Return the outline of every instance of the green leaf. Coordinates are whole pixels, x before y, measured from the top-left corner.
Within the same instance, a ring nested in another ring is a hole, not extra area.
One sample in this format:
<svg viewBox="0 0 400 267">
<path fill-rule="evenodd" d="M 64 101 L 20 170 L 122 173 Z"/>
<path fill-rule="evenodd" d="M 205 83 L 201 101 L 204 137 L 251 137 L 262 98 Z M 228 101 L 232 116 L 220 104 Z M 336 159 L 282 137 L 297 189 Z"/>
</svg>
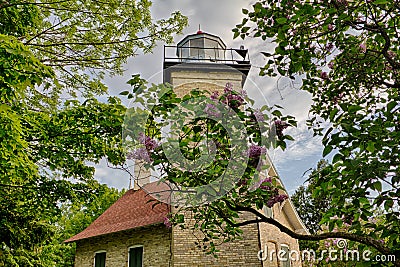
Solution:
<svg viewBox="0 0 400 267">
<path fill-rule="evenodd" d="M 390 200 L 386 200 L 384 204 L 384 207 L 386 211 L 388 211 L 392 208 L 394 203 L 393 200 L 389 199 Z"/>
<path fill-rule="evenodd" d="M 369 141 L 366 148 L 367 151 L 371 152 L 371 153 L 375 151 L 375 142 L 371 141 Z"/>
<path fill-rule="evenodd" d="M 275 110 L 271 113 L 274 115 L 278 117 L 281 117 L 282 115 L 281 111 L 277 110 Z"/>
<path fill-rule="evenodd" d="M 338 113 L 339 109 L 335 107 L 336 108 L 334 108 L 330 111 L 329 116 L 330 121 L 333 121 L 335 117 L 336 114 Z"/>
<path fill-rule="evenodd" d="M 377 191 L 381 192 L 382 190 L 382 186 L 381 182 L 377 181 L 373 183 L 373 188 Z"/>
<path fill-rule="evenodd" d="M 377 5 L 384 4 L 390 3 L 386 0 L 377 0 L 373 2 L 373 4 Z"/>
<path fill-rule="evenodd" d="M 277 18 L 276 21 L 278 24 L 285 24 L 287 22 L 287 18 L 283 17 L 279 18 Z"/>
<path fill-rule="evenodd" d="M 348 108 L 348 112 L 350 113 L 354 113 L 362 109 L 362 107 L 358 105 L 352 105 Z"/>
<path fill-rule="evenodd" d="M 259 52 L 262 54 L 266 57 L 270 57 L 273 55 L 271 53 L 265 52 Z"/>
<path fill-rule="evenodd" d="M 332 163 L 335 164 L 337 162 L 342 160 L 343 155 L 339 153 L 338 153 L 336 154 L 335 154 L 332 160 Z"/>
<path fill-rule="evenodd" d="M 284 135 L 284 139 L 291 140 L 289 141 L 294 141 L 294 138 L 292 136 L 288 135 Z"/>
<path fill-rule="evenodd" d="M 334 148 L 330 145 L 328 145 L 324 148 L 323 153 L 323 157 L 327 156 L 333 149 Z"/>
</svg>

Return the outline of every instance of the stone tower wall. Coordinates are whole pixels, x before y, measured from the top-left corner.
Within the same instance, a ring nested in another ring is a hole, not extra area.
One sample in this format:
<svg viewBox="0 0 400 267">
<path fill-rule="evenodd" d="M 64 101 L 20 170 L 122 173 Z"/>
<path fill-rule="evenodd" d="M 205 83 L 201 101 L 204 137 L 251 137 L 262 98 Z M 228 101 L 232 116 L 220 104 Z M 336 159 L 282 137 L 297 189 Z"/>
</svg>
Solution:
<svg viewBox="0 0 400 267">
<path fill-rule="evenodd" d="M 242 239 L 229 242 L 218 245 L 217 248 L 221 252 L 217 252 L 218 259 L 211 255 L 207 255 L 202 249 L 196 246 L 195 242 L 198 242 L 198 238 L 201 240 L 203 236 L 200 231 L 193 231 L 189 226 L 194 224 L 194 219 L 186 219 L 186 222 L 189 227 L 187 229 L 182 229 L 179 227 L 174 227 L 172 231 L 173 263 L 173 267 L 186 267 L 190 263 L 191 266 L 202 267 L 215 267 L 219 266 L 234 267 L 241 266 L 262 267 L 261 262 L 257 259 L 257 254 L 260 249 L 258 225 L 256 224 L 252 224 L 242 227 L 243 232 Z M 241 217 L 244 219 L 254 219 L 255 217 L 250 214 L 245 214 Z M 219 244 L 218 239 L 214 243 Z"/>
</svg>

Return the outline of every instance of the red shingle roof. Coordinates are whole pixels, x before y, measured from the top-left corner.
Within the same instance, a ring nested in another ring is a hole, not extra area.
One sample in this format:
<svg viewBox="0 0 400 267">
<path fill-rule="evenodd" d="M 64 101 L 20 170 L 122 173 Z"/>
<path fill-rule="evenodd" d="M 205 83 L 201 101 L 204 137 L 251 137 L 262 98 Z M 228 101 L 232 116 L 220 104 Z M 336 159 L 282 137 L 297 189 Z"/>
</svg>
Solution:
<svg viewBox="0 0 400 267">
<path fill-rule="evenodd" d="M 153 206 L 156 202 L 147 202 L 154 198 L 148 195 L 146 191 L 142 189 L 135 191 L 131 189 L 125 193 L 122 197 L 109 207 L 106 211 L 84 230 L 78 234 L 64 241 L 66 243 L 88 238 L 122 231 L 144 226 L 160 223 L 162 223 L 169 212 L 169 208 L 167 204 L 160 204 Z"/>
</svg>

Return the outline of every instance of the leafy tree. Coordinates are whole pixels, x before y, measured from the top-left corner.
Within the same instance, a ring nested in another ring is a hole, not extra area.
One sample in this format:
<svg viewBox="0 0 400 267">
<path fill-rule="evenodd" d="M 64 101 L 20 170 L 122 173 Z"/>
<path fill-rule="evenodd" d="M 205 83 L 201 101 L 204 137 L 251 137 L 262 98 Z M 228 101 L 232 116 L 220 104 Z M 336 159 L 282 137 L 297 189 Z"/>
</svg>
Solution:
<svg viewBox="0 0 400 267">
<path fill-rule="evenodd" d="M 400 216 L 398 203 L 400 194 L 399 155 L 399 116 L 400 100 L 399 95 L 400 81 L 399 68 L 400 64 L 399 39 L 400 6 L 398 1 L 351 1 L 343 0 L 321 1 L 266 1 L 256 2 L 251 10 L 242 10 L 246 16 L 234 31 L 236 36 L 261 38 L 275 44 L 275 50 L 263 52 L 267 58 L 266 65 L 261 69 L 260 74 L 274 77 L 279 75 L 302 79 L 303 84 L 301 89 L 310 93 L 314 100 L 310 113 L 309 125 L 316 135 L 323 135 L 324 155 L 333 154 L 332 164 L 325 173 L 315 179 L 315 195 L 321 197 L 329 195 L 333 204 L 324 215 L 322 222 L 328 224 L 330 231 L 343 224 L 343 218 L 352 225 L 347 233 L 334 233 L 350 239 L 350 235 L 360 242 L 375 246 L 381 253 L 399 255 L 400 247 Z M 384 209 L 385 224 L 381 225 L 367 224 L 368 219 L 378 209 Z M 381 239 L 386 239 L 384 244 L 378 244 Z M 333 232 L 327 232 L 324 236 L 330 236 Z M 395 264 L 400 265 L 399 259 Z"/>
<path fill-rule="evenodd" d="M 326 160 L 320 160 L 317 165 L 317 168 L 312 171 L 307 180 L 307 185 L 303 185 L 296 189 L 295 193 L 290 197 L 301 219 L 311 234 L 316 234 L 322 230 L 321 226 L 319 223 L 322 219 L 325 212 L 329 209 L 330 205 L 330 200 L 329 196 L 313 196 L 313 192 L 315 189 L 315 176 L 321 175 L 324 169 L 328 163 Z M 299 242 L 300 250 L 304 250 L 310 248 L 316 250 L 318 247 L 318 243 L 313 241 L 300 240 Z"/>
<path fill-rule="evenodd" d="M 330 205 L 330 200 L 329 196 L 322 197 L 318 196 L 314 197 L 313 192 L 315 189 L 315 177 L 322 174 L 324 169 L 328 163 L 326 160 L 322 160 L 317 163 L 317 168 L 312 171 L 307 180 L 307 186 L 300 186 L 291 197 L 292 200 L 298 212 L 300 217 L 305 224 L 310 233 L 316 233 L 322 229 L 319 223 L 322 219 L 323 214 L 327 211 Z"/>
<path fill-rule="evenodd" d="M 187 21 L 178 12 L 168 20 L 151 23 L 148 1 L 89 2 L 59 1 L 30 2 L 24 1 L 0 1 L 0 119 L 2 127 L 0 131 L 0 221 L 0 266 L 55 266 L 51 256 L 55 248 L 50 245 L 57 231 L 56 224 L 61 211 L 61 204 L 83 200 L 99 189 L 93 181 L 94 168 L 89 163 L 97 163 L 104 157 L 112 165 L 123 165 L 125 160 L 120 135 L 125 109 L 117 98 L 110 97 L 106 103 L 99 102 L 93 96 L 106 91 L 101 82 L 104 73 L 118 74 L 123 62 L 138 49 L 150 51 L 156 40 L 170 40 L 172 34 L 180 31 Z M 59 97 L 61 93 L 88 97 L 82 100 L 72 99 L 65 101 Z M 116 57 L 114 61 L 107 61 L 107 57 Z"/>
<path fill-rule="evenodd" d="M 192 227 L 204 235 L 198 243 L 205 242 L 209 253 L 218 252 L 217 243 L 231 240 L 240 236 L 241 232 L 240 226 L 258 222 L 257 215 L 265 222 L 277 222 L 258 213 L 265 205 L 270 207 L 285 200 L 287 196 L 276 177 L 269 177 L 266 173 L 270 166 L 266 154 L 266 148 L 285 147 L 285 140 L 291 140 L 290 136 L 284 135 L 283 128 L 297 124 L 290 116 L 283 116 L 277 107 L 268 108 L 270 115 L 265 114 L 260 110 L 251 110 L 251 100 L 242 93 L 235 92 L 229 83 L 222 94 L 195 89 L 179 99 L 170 87 L 163 85 L 146 88 L 135 88 L 133 93 L 122 92 L 139 104 L 127 111 L 123 136 L 128 150 L 127 158 L 138 160 L 136 168 L 141 168 L 140 172 L 158 171 L 157 177 L 161 179 L 162 186 L 148 192 L 160 201 L 164 201 L 176 208 L 168 219 L 173 223 L 182 227 Z M 249 220 L 242 221 L 238 215 L 244 212 L 254 213 Z M 171 223 L 167 219 L 166 226 Z M 249 107 L 244 105 L 247 100 Z"/>
<path fill-rule="evenodd" d="M 44 96 L 54 101 L 58 99 L 61 93 L 76 96 L 90 97 L 96 94 L 107 92 L 107 88 L 102 81 L 105 74 L 112 75 L 123 74 L 123 65 L 129 57 L 137 55 L 140 50 L 147 53 L 153 49 L 157 41 L 173 42 L 172 35 L 176 33 L 180 33 L 187 24 L 187 19 L 178 12 L 174 12 L 170 18 L 152 21 L 150 9 L 152 2 L 147 0 L 99 1 L 51 0 L 39 1 L 11 0 L 0 2 L 1 28 L 0 33 L 15 36 L 34 53 L 34 54 L 44 65 L 52 67 L 56 75 L 57 80 L 45 81 L 39 94 L 31 96 L 35 102 L 44 102 Z"/>
<path fill-rule="evenodd" d="M 0 118 L 2 123 L 1 138 L 1 192 L 0 190 L 1 222 L 0 226 L 1 246 L 0 264 L 7 266 L 13 266 L 19 264 L 24 266 L 39 265 L 36 251 L 38 245 L 47 242 L 53 233 L 51 223 L 55 222 L 59 209 L 59 202 L 82 198 L 92 190 L 93 167 L 88 166 L 86 161 L 98 162 L 102 157 L 107 157 L 110 162 L 115 164 L 122 163 L 124 159 L 119 140 L 124 109 L 115 99 L 111 98 L 109 104 L 99 102 L 93 99 L 81 104 L 77 101 L 67 102 L 62 109 L 46 112 L 31 109 L 24 102 L 30 88 L 40 83 L 42 79 L 53 75 L 52 69 L 40 63 L 25 46 L 12 37 L 1 35 L 1 75 L 0 79 L 1 91 L 0 99 L 1 103 Z"/>
<path fill-rule="evenodd" d="M 90 194 L 82 201 L 77 201 L 73 203 L 65 204 L 61 207 L 62 213 L 61 217 L 57 220 L 56 233 L 52 243 L 46 246 L 47 249 L 52 251 L 52 263 L 56 262 L 58 266 L 74 266 L 74 262 L 76 245 L 75 243 L 69 244 L 64 244 L 63 241 L 74 235 L 79 233 L 87 227 L 122 196 L 125 192 L 124 190 L 118 191 L 117 189 L 111 188 L 104 184 L 95 183 L 94 185 L 96 189 L 94 194 Z"/>
<path fill-rule="evenodd" d="M 260 222 L 265 222 L 273 225 L 290 236 L 303 240 L 321 240 L 331 238 L 344 238 L 370 246 L 381 253 L 392 253 L 380 241 L 369 236 L 356 234 L 349 230 L 339 231 L 344 223 L 353 222 L 347 218 L 332 217 L 332 220 L 341 222 L 334 230 L 310 235 L 296 233 L 272 218 L 268 218 L 259 211 L 266 205 L 270 207 L 287 199 L 286 193 L 280 185 L 278 177 L 268 177 L 269 162 L 266 156 L 266 149 L 279 147 L 284 149 L 287 140 L 293 140 L 290 136 L 284 134 L 284 128 L 297 125 L 292 116 L 282 116 L 279 107 L 263 107 L 262 110 L 268 111 L 269 115 L 251 108 L 251 101 L 242 93 L 235 92 L 228 84 L 221 96 L 216 92 L 201 91 L 196 89 L 179 99 L 169 86 L 162 85 L 145 88 L 134 88 L 132 93 L 122 92 L 139 104 L 127 111 L 123 136 L 128 150 L 127 158 L 138 161 L 134 168 L 140 168 L 139 173 L 147 173 L 146 178 L 155 174 L 160 180 L 161 186 L 150 189 L 150 193 L 161 202 L 166 202 L 175 207 L 171 217 L 166 219 L 166 225 L 174 224 L 183 227 L 190 227 L 202 233 L 198 246 L 215 255 L 218 250 L 217 245 L 240 237 L 242 231 L 239 227 Z M 331 172 L 333 167 L 329 164 L 322 169 L 321 176 Z M 372 227 L 371 223 L 364 223 L 362 227 Z"/>
</svg>

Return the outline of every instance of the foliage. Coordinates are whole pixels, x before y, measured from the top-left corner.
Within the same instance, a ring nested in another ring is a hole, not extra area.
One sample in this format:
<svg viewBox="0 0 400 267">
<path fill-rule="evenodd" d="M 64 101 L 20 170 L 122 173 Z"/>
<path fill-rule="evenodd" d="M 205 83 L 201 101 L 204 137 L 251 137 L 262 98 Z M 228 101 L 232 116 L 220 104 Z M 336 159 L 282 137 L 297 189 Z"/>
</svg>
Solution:
<svg viewBox="0 0 400 267">
<path fill-rule="evenodd" d="M 400 6 L 398 1 L 353 1 L 343 0 L 321 1 L 293 1 L 289 0 L 273 1 L 257 1 L 252 10 L 242 10 L 246 16 L 234 31 L 236 36 L 261 38 L 276 45 L 272 53 L 264 52 L 267 59 L 266 65 L 260 70 L 261 75 L 275 76 L 279 75 L 302 79 L 303 84 L 301 89 L 310 92 L 313 98 L 309 123 L 315 134 L 323 135 L 324 155 L 333 154 L 332 164 L 324 175 L 315 179 L 315 195 L 322 197 L 328 195 L 332 198 L 332 206 L 324 215 L 322 222 L 328 224 L 330 231 L 343 224 L 343 219 L 331 219 L 336 215 L 351 222 L 350 232 L 360 236 L 364 236 L 377 240 L 389 238 L 379 250 L 383 253 L 400 253 L 400 217 L 399 208 L 400 182 L 399 145 L 400 141 L 399 120 L 400 100 L 399 96 L 400 80 L 399 70 L 400 62 L 399 16 Z M 378 209 L 384 209 L 385 225 L 366 224 L 369 217 Z"/>
<path fill-rule="evenodd" d="M 104 184 L 97 184 L 96 182 L 95 187 L 96 187 L 95 194 L 90 194 L 82 201 L 77 201 L 73 203 L 62 205 L 62 215 L 57 221 L 57 229 L 56 238 L 53 238 L 53 242 L 48 247 L 53 249 L 53 254 L 57 255 L 59 259 L 54 259 L 53 262 L 57 262 L 57 266 L 74 266 L 75 247 L 76 243 L 68 244 L 64 244 L 63 241 L 74 235 L 79 233 L 85 229 L 107 209 L 119 199 L 125 192 L 124 190 L 118 191 L 117 189 L 111 188 Z"/>
<path fill-rule="evenodd" d="M 108 92 L 103 80 L 106 74 L 111 76 L 123 74 L 123 66 L 129 57 L 137 55 L 139 51 L 150 52 L 155 46 L 157 41 L 172 42 L 172 34 L 180 33 L 187 24 L 187 19 L 178 12 L 174 12 L 169 19 L 152 20 L 150 9 L 152 2 L 148 0 L 98 1 L 83 1 L 67 0 L 63 1 L 47 0 L 41 2 L 20 0 L 0 1 L 0 14 L 1 28 L 0 33 L 17 36 L 20 41 L 29 48 L 44 65 L 52 67 L 56 75 L 56 79 L 44 82 L 40 95 L 30 100 L 46 105 L 45 99 L 58 102 L 60 94 L 90 98 L 94 95 Z"/>
<path fill-rule="evenodd" d="M 329 209 L 330 205 L 330 200 L 329 196 L 313 196 L 313 192 L 315 189 L 315 177 L 323 174 L 324 169 L 328 163 L 326 160 L 320 160 L 317 165 L 317 168 L 312 171 L 307 180 L 307 185 L 303 186 L 303 185 L 296 189 L 295 193 L 290 197 L 298 213 L 300 218 L 303 222 L 311 234 L 316 234 L 322 230 L 320 223 L 325 212 Z M 309 248 L 316 249 L 318 245 L 317 242 L 313 241 L 299 240 L 300 251 Z"/>
<path fill-rule="evenodd" d="M 283 128 L 297 124 L 290 116 L 284 117 L 277 107 L 270 108 L 265 107 L 261 111 L 251 109 L 251 101 L 246 97 L 244 92 L 235 92 L 229 83 L 223 92 L 209 92 L 196 89 L 179 99 L 170 87 L 162 85 L 136 91 L 132 96 L 134 101 L 141 104 L 131 108 L 127 113 L 125 122 L 124 135 L 128 151 L 127 158 L 141 162 L 143 168 L 159 172 L 158 178 L 171 189 L 165 199 L 159 197 L 167 192 L 156 188 L 151 194 L 161 201 L 166 201 L 177 209 L 172 214 L 170 220 L 166 220 L 166 225 L 171 222 L 182 227 L 192 227 L 202 233 L 198 245 L 210 253 L 218 251 L 216 245 L 220 242 L 225 242 L 240 237 L 241 232 L 240 227 L 242 222 L 239 218 L 240 210 L 237 208 L 261 209 L 266 205 L 270 207 L 287 199 L 286 194 L 276 177 L 268 177 L 269 162 L 266 157 L 266 149 L 284 145 L 291 137 L 283 134 Z M 247 223 L 254 223 L 256 220 L 254 215 L 254 219 Z"/>
<path fill-rule="evenodd" d="M 61 213 L 62 204 L 83 201 L 90 195 L 99 190 L 93 178 L 94 170 L 93 163 L 97 163 L 104 157 L 110 165 L 124 165 L 125 158 L 121 144 L 121 132 L 125 109 L 117 98 L 109 97 L 105 104 L 93 97 L 106 91 L 101 81 L 105 73 L 116 74 L 121 72 L 122 65 L 129 56 L 135 55 L 134 51 L 138 49 L 151 50 L 157 40 L 170 40 L 173 33 L 180 32 L 187 20 L 177 12 L 171 18 L 153 23 L 149 13 L 150 1 L 114 1 L 102 2 L 50 1 L 34 2 L 12 1 L 0 1 L 0 120 L 2 127 L 0 131 L 0 266 L 54 266 L 54 261 L 61 262 L 61 258 L 54 260 L 55 255 L 61 257 L 64 250 L 69 250 L 53 240 L 57 234 L 57 221 Z M 64 100 L 69 96 L 79 95 L 87 98 Z"/>
<path fill-rule="evenodd" d="M 1 264 L 7 266 L 21 265 L 26 266 L 38 266 L 41 259 L 37 247 L 49 241 L 54 232 L 53 224 L 59 211 L 59 201 L 81 199 L 92 190 L 91 184 L 94 168 L 87 165 L 87 161 L 98 162 L 103 156 L 115 164 L 125 161 L 119 141 L 124 109 L 115 98 L 110 98 L 108 103 L 101 103 L 94 99 L 81 103 L 77 101 L 66 102 L 64 107 L 50 112 L 31 109 L 25 102 L 25 96 L 29 94 L 35 84 L 40 84 L 42 78 L 51 77 L 53 71 L 39 62 L 26 47 L 11 37 L 1 36 L 1 84 L 1 121 L 3 126 L 1 132 L 1 195 L 0 199 L 1 213 L 1 225 L 0 229 L 2 252 L 0 256 Z"/>
</svg>

